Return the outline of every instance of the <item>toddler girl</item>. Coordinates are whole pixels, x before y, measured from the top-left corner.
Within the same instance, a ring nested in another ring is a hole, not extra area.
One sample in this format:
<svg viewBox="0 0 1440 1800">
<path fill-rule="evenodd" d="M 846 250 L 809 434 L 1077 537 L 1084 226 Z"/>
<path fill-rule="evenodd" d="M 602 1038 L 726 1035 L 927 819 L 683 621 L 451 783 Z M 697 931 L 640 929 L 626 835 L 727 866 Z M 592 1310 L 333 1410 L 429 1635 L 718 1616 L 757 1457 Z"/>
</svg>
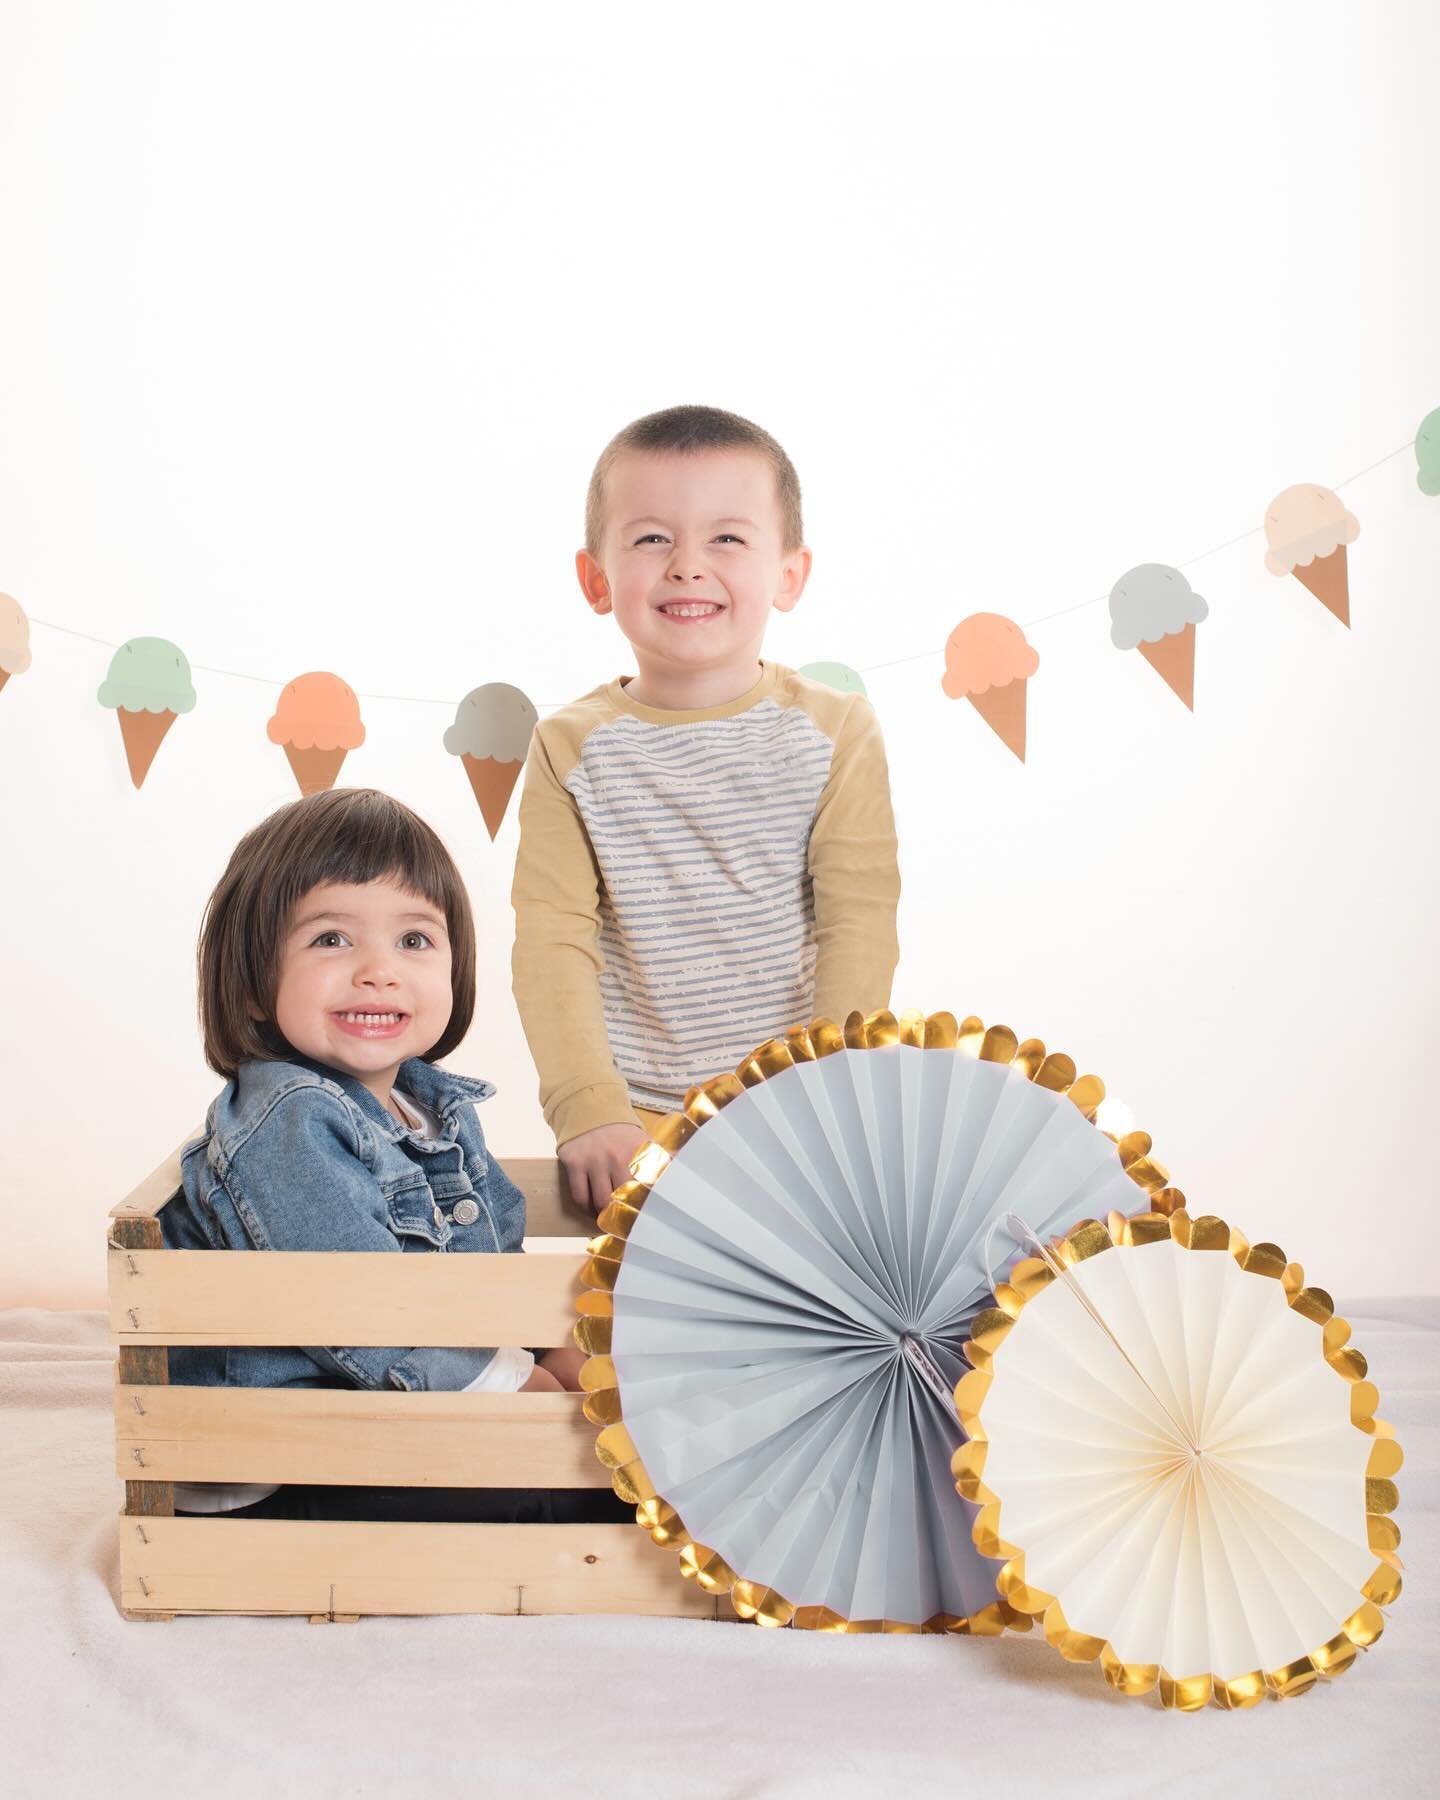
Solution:
<svg viewBox="0 0 1440 1800">
<path fill-rule="evenodd" d="M 182 1188 L 159 1215 L 166 1242 L 174 1248 L 447 1253 L 520 1251 L 524 1227 L 524 1197 L 487 1153 L 474 1106 L 495 1089 L 435 1066 L 465 1037 L 475 1000 L 475 928 L 459 872 L 437 835 L 409 809 L 377 791 L 348 789 L 313 795 L 275 812 L 241 840 L 207 906 L 199 943 L 199 1011 L 207 1061 L 228 1081 L 182 1160 Z M 580 1352 L 552 1349 L 538 1360 L 523 1348 L 205 1347 L 171 1349 L 171 1380 L 182 1384 L 531 1392 L 578 1388 Z M 229 1489 L 177 1488 L 176 1508 L 330 1516 L 558 1517 L 550 1497 L 505 1490 Z"/>
</svg>

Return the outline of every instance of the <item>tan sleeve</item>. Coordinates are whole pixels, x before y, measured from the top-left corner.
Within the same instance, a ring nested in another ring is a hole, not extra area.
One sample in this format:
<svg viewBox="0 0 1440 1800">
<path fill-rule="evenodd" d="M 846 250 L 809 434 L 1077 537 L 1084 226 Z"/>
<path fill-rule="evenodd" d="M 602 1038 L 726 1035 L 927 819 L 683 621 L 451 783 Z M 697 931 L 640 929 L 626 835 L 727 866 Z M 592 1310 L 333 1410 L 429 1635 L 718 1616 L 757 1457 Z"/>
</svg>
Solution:
<svg viewBox="0 0 1440 1800">
<path fill-rule="evenodd" d="M 896 916 L 900 889 L 896 839 L 884 745 L 875 711 L 863 698 L 851 703 L 837 735 L 829 779 L 820 800 L 810 838 L 809 867 L 813 882 L 817 949 L 814 1014 L 842 1023 L 850 1011 L 868 1012 L 889 1007 L 898 951 Z"/>
<path fill-rule="evenodd" d="M 564 786 L 540 730 L 536 730 L 528 753 L 519 813 L 520 835 L 512 892 L 516 926 L 512 960 L 512 988 L 538 1076 L 543 1113 L 559 1145 L 596 1126 L 614 1122 L 637 1123 L 625 1083 L 616 1070 L 609 1047 L 599 983 L 604 958 L 599 947 L 599 874 L 593 850 L 576 804 Z"/>
</svg>

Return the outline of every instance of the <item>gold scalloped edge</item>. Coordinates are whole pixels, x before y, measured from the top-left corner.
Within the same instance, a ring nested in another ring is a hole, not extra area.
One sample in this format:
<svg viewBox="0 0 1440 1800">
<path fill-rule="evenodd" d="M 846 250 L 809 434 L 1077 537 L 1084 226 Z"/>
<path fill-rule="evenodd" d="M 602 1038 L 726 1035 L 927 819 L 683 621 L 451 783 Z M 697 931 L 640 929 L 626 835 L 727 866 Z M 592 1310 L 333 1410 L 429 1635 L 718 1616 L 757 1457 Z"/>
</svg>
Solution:
<svg viewBox="0 0 1440 1800">
<path fill-rule="evenodd" d="M 845 1050 L 879 1049 L 901 1044 L 916 1048 L 956 1050 L 980 1060 L 1009 1064 L 1037 1085 L 1069 1098 L 1092 1124 L 1105 1094 L 1105 1084 L 1095 1074 L 1080 1075 L 1070 1056 L 1049 1051 L 1040 1039 L 1021 1040 L 1007 1025 L 986 1026 L 979 1017 L 885 1011 L 850 1013 L 842 1026 L 821 1017 L 758 1046 L 734 1070 L 689 1089 L 681 1111 L 665 1117 L 629 1166 L 630 1179 L 615 1190 L 597 1220 L 601 1233 L 588 1242 L 574 1341 L 589 1357 L 580 1373 L 585 1417 L 601 1428 L 595 1445 L 618 1497 L 636 1506 L 636 1522 L 659 1546 L 678 1551 L 682 1575 L 713 1595 L 729 1598 L 736 1615 L 759 1625 L 853 1633 L 916 1632 L 990 1636 L 1030 1629 L 1031 1618 L 1001 1595 L 967 1618 L 941 1614 L 919 1625 L 887 1620 L 847 1620 L 823 1607 L 796 1607 L 777 1591 L 739 1576 L 717 1553 L 690 1537 L 674 1508 L 657 1493 L 625 1428 L 611 1351 L 614 1292 L 630 1231 L 652 1189 L 679 1149 L 742 1092 L 797 1065 Z M 1170 1194 L 1173 1210 L 1183 1206 L 1183 1195 L 1168 1186 L 1168 1174 L 1150 1157 L 1151 1139 L 1134 1131 L 1116 1141 L 1126 1173 L 1159 1204 Z"/>
<path fill-rule="evenodd" d="M 1325 1290 L 1306 1285 L 1303 1268 L 1272 1243 L 1253 1244 L 1215 1215 L 1190 1216 L 1177 1190 L 1167 1190 L 1179 1203 L 1131 1216 L 1112 1211 L 1105 1222 L 1083 1219 L 1050 1244 L 1055 1260 L 1066 1267 L 1108 1250 L 1132 1248 L 1167 1239 L 1193 1252 L 1228 1252 L 1245 1272 L 1281 1282 L 1289 1307 L 1321 1328 L 1321 1356 L 1350 1387 L 1350 1424 L 1374 1439 L 1365 1475 L 1368 1544 L 1379 1561 L 1359 1593 L 1360 1604 L 1325 1643 L 1285 1666 L 1222 1678 L 1211 1673 L 1175 1677 L 1161 1666 L 1123 1663 L 1108 1641 L 1074 1631 L 1065 1618 L 1058 1598 L 1026 1581 L 1023 1549 L 1004 1540 L 1000 1528 L 1001 1500 L 982 1480 L 988 1448 L 982 1416 L 995 1355 L 1029 1300 L 1055 1280 L 1053 1269 L 1040 1257 L 1021 1258 L 996 1290 L 995 1305 L 978 1314 L 962 1352 L 972 1368 L 955 1387 L 954 1398 L 968 1441 L 953 1454 L 951 1468 L 961 1497 L 981 1505 L 971 1534 L 982 1555 L 1008 1557 L 996 1578 L 1001 1601 L 1040 1622 L 1047 1641 L 1069 1661 L 1099 1661 L 1106 1678 L 1120 1693 L 1138 1697 L 1158 1689 L 1161 1706 L 1189 1712 L 1214 1704 L 1226 1710 L 1247 1709 L 1266 1697 L 1288 1699 L 1344 1672 L 1384 1631 L 1382 1608 L 1395 1602 L 1402 1590 L 1399 1531 L 1390 1515 L 1399 1503 L 1394 1477 L 1404 1460 L 1390 1424 L 1374 1416 L 1380 1399 L 1361 1352 L 1349 1344 L 1351 1329 Z"/>
</svg>

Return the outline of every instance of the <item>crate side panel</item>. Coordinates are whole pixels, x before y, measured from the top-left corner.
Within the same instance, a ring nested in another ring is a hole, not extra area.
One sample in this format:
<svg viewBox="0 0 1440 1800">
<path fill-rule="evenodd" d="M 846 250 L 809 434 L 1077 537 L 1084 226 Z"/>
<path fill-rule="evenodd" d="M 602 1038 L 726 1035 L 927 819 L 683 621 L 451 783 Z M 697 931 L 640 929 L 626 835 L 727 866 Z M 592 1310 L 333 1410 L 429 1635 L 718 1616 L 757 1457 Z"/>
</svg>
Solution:
<svg viewBox="0 0 1440 1800">
<path fill-rule="evenodd" d="M 113 1250 L 109 1252 L 110 1325 L 117 1343 L 130 1344 L 449 1346 L 512 1344 L 548 1347 L 571 1343 L 585 1249 L 563 1240 L 541 1240 L 525 1255 Z"/>
<path fill-rule="evenodd" d="M 121 1385 L 115 1395 L 117 1473 L 133 1475 L 137 1448 L 145 1468 L 164 1481 L 262 1482 L 374 1486 L 603 1488 L 610 1478 L 595 1453 L 596 1428 L 583 1418 L 581 1394 L 494 1394 L 370 1392 L 325 1389 L 192 1387 L 132 1388 Z"/>
<path fill-rule="evenodd" d="M 719 1612 L 715 1598 L 681 1577 L 676 1553 L 659 1549 L 636 1527 L 628 1525 L 479 1525 L 178 1518 L 148 1521 L 122 1520 L 122 1604 L 128 1612 L 219 1612 L 303 1614 L 607 1613 L 712 1618 Z"/>
</svg>

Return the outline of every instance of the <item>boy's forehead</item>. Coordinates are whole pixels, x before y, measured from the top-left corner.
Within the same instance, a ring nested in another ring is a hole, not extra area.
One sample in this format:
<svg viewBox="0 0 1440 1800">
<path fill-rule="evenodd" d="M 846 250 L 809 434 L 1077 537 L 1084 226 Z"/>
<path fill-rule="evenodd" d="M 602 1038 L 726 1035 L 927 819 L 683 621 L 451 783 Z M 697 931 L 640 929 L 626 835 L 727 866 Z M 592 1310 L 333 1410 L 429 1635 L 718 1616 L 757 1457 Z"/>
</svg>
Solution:
<svg viewBox="0 0 1440 1800">
<path fill-rule="evenodd" d="M 702 515 L 709 519 L 750 519 L 762 525 L 779 525 L 779 505 L 774 468 L 762 453 L 741 447 L 682 453 L 622 452 L 608 473 L 605 492 L 607 525 L 622 526 L 646 518 L 664 520 L 675 514 Z"/>
</svg>

